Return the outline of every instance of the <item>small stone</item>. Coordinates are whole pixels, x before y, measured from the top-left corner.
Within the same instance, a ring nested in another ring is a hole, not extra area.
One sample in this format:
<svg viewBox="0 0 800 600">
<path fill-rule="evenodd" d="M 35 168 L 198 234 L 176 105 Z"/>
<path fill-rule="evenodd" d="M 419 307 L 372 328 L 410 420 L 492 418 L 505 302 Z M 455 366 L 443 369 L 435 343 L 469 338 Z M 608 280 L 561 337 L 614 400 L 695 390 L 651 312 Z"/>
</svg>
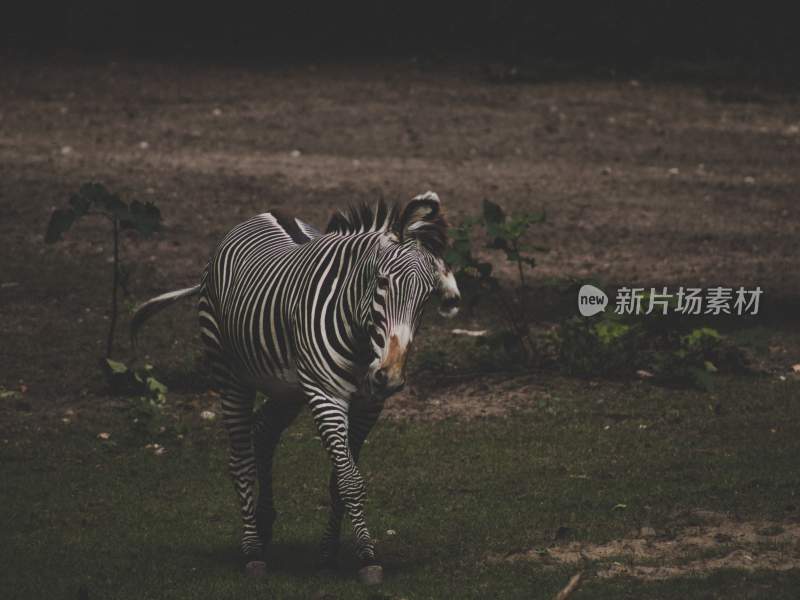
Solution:
<svg viewBox="0 0 800 600">
<path fill-rule="evenodd" d="M 212 411 L 208 410 L 203 410 L 200 414 L 201 419 L 208 421 L 213 421 L 216 417 L 216 413 Z"/>
<path fill-rule="evenodd" d="M 111 436 L 111 434 L 107 432 L 102 432 L 98 433 L 97 438 L 101 440 L 109 440 Z"/>
<path fill-rule="evenodd" d="M 299 158 L 301 155 L 301 151 L 296 149 L 290 152 L 290 156 L 294 158 Z"/>
<path fill-rule="evenodd" d="M 792 125 L 788 127 L 787 127 L 785 131 L 786 135 L 795 135 L 799 133 L 800 133 L 800 126 L 796 125 Z"/>
<path fill-rule="evenodd" d="M 149 143 L 146 141 L 141 141 L 139 144 L 139 148 L 143 150 L 145 150 L 149 148 Z"/>
<path fill-rule="evenodd" d="M 63 146 L 60 150 L 61 154 L 64 155 L 68 155 L 72 153 L 73 151 L 72 147 L 67 145 L 68 146 Z"/>
<path fill-rule="evenodd" d="M 389 536 L 393 536 L 397 535 L 397 534 L 396 530 L 392 529 L 388 529 L 386 532 L 386 535 Z"/>
<path fill-rule="evenodd" d="M 645 526 L 641 528 L 639 533 L 641 537 L 646 538 L 650 537 L 654 537 L 656 536 L 656 532 L 654 528 L 647 526 Z"/>
<path fill-rule="evenodd" d="M 221 116 L 222 114 L 222 110 L 218 108 L 214 108 L 212 112 L 213 115 L 216 116 Z"/>
<path fill-rule="evenodd" d="M 749 185 L 751 185 L 755 184 L 756 181 L 754 177 L 750 176 L 746 176 L 745 178 L 744 176 L 744 182 Z"/>
<path fill-rule="evenodd" d="M 162 455 L 167 451 L 164 447 L 157 443 L 150 443 L 145 446 L 145 449 L 152 450 L 155 455 Z"/>
<path fill-rule="evenodd" d="M 675 167 L 668 169 L 668 174 L 671 176 L 676 176 L 680 174 L 680 172 L 679 168 Z"/>
</svg>

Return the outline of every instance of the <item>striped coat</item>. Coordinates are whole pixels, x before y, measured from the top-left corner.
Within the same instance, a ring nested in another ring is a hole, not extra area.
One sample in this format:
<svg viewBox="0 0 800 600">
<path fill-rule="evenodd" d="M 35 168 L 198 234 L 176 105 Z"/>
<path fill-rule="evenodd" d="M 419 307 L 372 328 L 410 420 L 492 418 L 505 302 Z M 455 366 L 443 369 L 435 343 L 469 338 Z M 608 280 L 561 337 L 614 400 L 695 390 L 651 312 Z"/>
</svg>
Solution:
<svg viewBox="0 0 800 600">
<path fill-rule="evenodd" d="M 240 501 L 244 528 L 242 547 L 252 573 L 264 571 L 263 548 L 270 538 L 275 514 L 272 497 L 272 456 L 281 434 L 305 404 L 309 407 L 333 465 L 331 480 L 332 509 L 322 546 L 323 563 L 333 566 L 337 557 L 342 516 L 347 512 L 353 526 L 365 578 L 380 576 L 373 545 L 363 514 L 364 484 L 356 463 L 363 442 L 380 413 L 385 397 L 404 386 L 405 360 L 430 294 L 441 296 L 440 312 L 449 316 L 457 311 L 459 294 L 453 275 L 443 258 L 446 241 L 446 225 L 437 195 L 429 192 L 411 200 L 402 211 L 379 202 L 374 208 L 362 206 L 334 216 L 324 234 L 303 222 L 280 211 L 267 212 L 238 225 L 228 233 L 215 250 L 199 286 L 171 292 L 148 301 L 136 312 L 132 326 L 134 333 L 145 319 L 181 297 L 198 294 L 200 328 L 214 384 L 222 399 L 222 416 L 231 441 L 230 468 Z M 262 391 L 269 400 L 254 414 L 255 391 Z M 260 483 L 256 501 L 255 481 Z"/>
</svg>

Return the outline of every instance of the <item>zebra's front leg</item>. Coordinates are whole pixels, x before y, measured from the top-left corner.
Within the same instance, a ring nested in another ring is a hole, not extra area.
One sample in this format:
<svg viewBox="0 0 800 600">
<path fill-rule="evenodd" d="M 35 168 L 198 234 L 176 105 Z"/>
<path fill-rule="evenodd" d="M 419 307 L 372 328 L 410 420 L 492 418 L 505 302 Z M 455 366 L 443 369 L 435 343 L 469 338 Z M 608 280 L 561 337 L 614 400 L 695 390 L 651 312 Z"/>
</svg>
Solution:
<svg viewBox="0 0 800 600">
<path fill-rule="evenodd" d="M 312 413 L 322 440 L 332 462 L 338 497 L 350 518 L 356 540 L 356 553 L 363 566 L 359 573 L 361 579 L 366 583 L 379 583 L 382 579 L 382 569 L 378 564 L 375 557 L 374 544 L 367 528 L 364 513 L 364 503 L 366 496 L 365 483 L 357 467 L 348 437 L 348 403 L 337 399 L 319 396 L 315 396 L 310 402 Z M 335 519 L 336 506 L 332 518 Z"/>
<path fill-rule="evenodd" d="M 266 567 L 263 557 L 263 548 L 258 532 L 255 511 L 255 484 L 257 472 L 252 437 L 254 391 L 239 385 L 229 385 L 220 390 L 222 407 L 223 421 L 229 436 L 230 445 L 229 460 L 229 469 L 239 501 L 243 526 L 241 548 L 245 558 L 247 571 L 250 575 L 261 576 L 265 574 Z"/>
<path fill-rule="evenodd" d="M 322 538 L 321 551 L 321 560 L 323 568 L 336 568 L 341 536 L 341 525 L 345 510 L 345 507 L 339 495 L 337 476 L 335 468 L 331 473 L 329 485 L 331 501 L 331 508 L 328 524 Z M 358 463 L 359 455 L 367 436 L 375 424 L 383 408 L 383 401 L 376 400 L 367 405 L 351 405 L 348 420 L 348 437 L 351 454 L 355 463 Z"/>
</svg>

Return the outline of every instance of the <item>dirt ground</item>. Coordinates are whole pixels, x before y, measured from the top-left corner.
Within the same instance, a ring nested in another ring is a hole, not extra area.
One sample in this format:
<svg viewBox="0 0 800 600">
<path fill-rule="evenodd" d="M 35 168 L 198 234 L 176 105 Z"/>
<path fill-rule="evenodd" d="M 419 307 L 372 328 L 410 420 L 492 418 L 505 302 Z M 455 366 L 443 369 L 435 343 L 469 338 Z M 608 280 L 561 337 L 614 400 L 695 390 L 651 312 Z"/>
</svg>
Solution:
<svg viewBox="0 0 800 600">
<path fill-rule="evenodd" d="M 601 578 L 628 576 L 652 581 L 691 575 L 702 575 L 718 569 L 766 570 L 780 571 L 800 568 L 800 526 L 796 523 L 777 523 L 769 521 L 748 521 L 709 511 L 695 510 L 676 516 L 676 523 L 681 523 L 674 530 L 658 532 L 653 527 L 643 527 L 626 538 L 598 544 L 576 542 L 568 543 L 555 543 L 549 547 L 513 553 L 501 559 L 511 561 L 528 560 L 550 565 L 566 564 L 579 566 L 593 563 L 596 567 L 596 575 Z"/>
<path fill-rule="evenodd" d="M 497 83 L 478 65 L 382 64 L 298 64 L 279 68 L 113 61 L 22 61 L 5 58 L 0 63 L 0 227 L 6 250 L 0 256 L 1 360 L 0 384 L 8 388 L 26 384 L 32 397 L 47 401 L 93 387 L 94 365 L 86 365 L 86 353 L 100 355 L 108 309 L 110 243 L 104 223 L 81 223 L 61 245 L 44 246 L 43 233 L 50 212 L 87 180 L 100 180 L 126 197 L 157 201 L 166 225 L 156 240 L 126 240 L 123 258 L 138 266 L 130 285 L 129 305 L 157 292 L 195 283 L 211 248 L 231 226 L 251 215 L 279 205 L 322 227 L 333 208 L 378 196 L 401 201 L 429 188 L 439 192 L 453 222 L 478 210 L 483 198 L 490 198 L 513 210 L 547 208 L 548 219 L 535 241 L 551 248 L 535 270 L 539 279 L 595 276 L 607 281 L 648 285 L 762 285 L 768 295 L 790 297 L 800 292 L 796 263 L 800 225 L 796 201 L 800 160 L 800 107 L 793 97 L 750 85 L 745 90 L 728 83 L 704 86 L 631 80 Z M 189 309 L 168 316 L 175 331 L 152 342 L 156 349 L 193 340 L 193 315 Z"/>
</svg>

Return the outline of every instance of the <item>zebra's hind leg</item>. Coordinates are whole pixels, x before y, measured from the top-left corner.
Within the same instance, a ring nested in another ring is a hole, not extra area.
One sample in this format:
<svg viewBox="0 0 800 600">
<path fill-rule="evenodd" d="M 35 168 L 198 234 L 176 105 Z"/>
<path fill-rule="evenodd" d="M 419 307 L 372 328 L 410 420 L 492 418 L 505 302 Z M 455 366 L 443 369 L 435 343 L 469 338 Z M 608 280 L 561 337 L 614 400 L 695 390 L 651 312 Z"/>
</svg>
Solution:
<svg viewBox="0 0 800 600">
<path fill-rule="evenodd" d="M 264 575 L 265 565 L 263 561 L 263 547 L 258 533 L 255 515 L 255 495 L 256 465 L 252 441 L 253 407 L 255 396 L 255 391 L 231 381 L 219 387 L 221 398 L 223 421 L 229 436 L 230 445 L 229 462 L 229 469 L 239 501 L 243 526 L 243 532 L 241 540 L 241 548 L 246 560 L 248 573 L 255 575 Z"/>
<path fill-rule="evenodd" d="M 274 398 L 267 401 L 262 407 L 257 410 L 253 427 L 253 442 L 256 459 L 259 484 L 258 500 L 256 510 L 256 521 L 259 536 L 264 547 L 271 541 L 276 512 L 274 506 L 272 483 L 272 469 L 274 452 L 279 442 L 282 432 L 292 423 L 303 406 L 303 398 L 287 397 L 289 398 Z"/>
<path fill-rule="evenodd" d="M 341 536 L 341 526 L 345 508 L 339 494 L 337 477 L 335 468 L 331 473 L 329 485 L 331 500 L 331 509 L 327 526 L 323 535 L 321 546 L 321 563 L 323 568 L 336 568 Z M 358 462 L 359 455 L 366 438 L 378 419 L 383 407 L 383 402 L 376 401 L 367 405 L 351 405 L 349 414 L 348 435 L 350 449 L 354 462 Z"/>
</svg>

